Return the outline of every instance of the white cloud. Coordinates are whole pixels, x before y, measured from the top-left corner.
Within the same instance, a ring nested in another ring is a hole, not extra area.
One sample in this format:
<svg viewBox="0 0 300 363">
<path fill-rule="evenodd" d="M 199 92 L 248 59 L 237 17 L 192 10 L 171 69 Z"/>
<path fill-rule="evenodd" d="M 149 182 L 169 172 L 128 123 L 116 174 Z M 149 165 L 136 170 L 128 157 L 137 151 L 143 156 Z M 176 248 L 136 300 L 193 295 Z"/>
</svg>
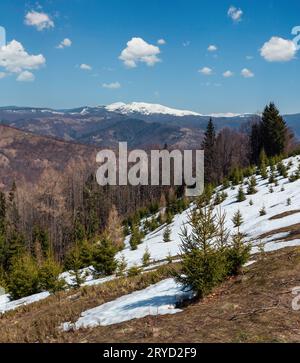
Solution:
<svg viewBox="0 0 300 363">
<path fill-rule="evenodd" d="M 17 78 L 17 81 L 24 82 L 31 82 L 35 80 L 35 75 L 28 71 L 24 71 L 20 73 Z"/>
<path fill-rule="evenodd" d="M 166 43 L 167 42 L 163 39 L 159 39 L 157 42 L 157 44 L 161 45 L 165 45 Z"/>
<path fill-rule="evenodd" d="M 218 50 L 217 46 L 213 45 L 209 45 L 208 49 L 206 49 L 210 52 L 214 52 Z"/>
<path fill-rule="evenodd" d="M 203 68 L 198 71 L 198 72 L 203 74 L 204 75 L 208 75 L 206 76 L 212 75 L 212 71 L 213 72 L 211 68 L 207 67 L 203 67 Z"/>
<path fill-rule="evenodd" d="M 57 47 L 58 49 L 62 49 L 67 47 L 71 47 L 72 43 L 72 42 L 69 38 L 65 38 L 65 39 L 61 41 L 59 45 Z"/>
<path fill-rule="evenodd" d="M 242 10 L 237 8 L 234 6 L 230 6 L 230 8 L 228 10 L 227 15 L 235 22 L 240 22 L 242 19 L 243 12 Z"/>
<path fill-rule="evenodd" d="M 1 79 L 5 78 L 7 74 L 4 72 L 0 72 L 0 79 Z"/>
<path fill-rule="evenodd" d="M 102 86 L 103 88 L 112 89 L 117 89 L 121 88 L 121 84 L 118 82 L 113 82 L 111 83 L 103 83 Z"/>
<path fill-rule="evenodd" d="M 14 73 L 20 73 L 25 70 L 29 70 L 38 69 L 47 62 L 42 54 L 36 55 L 32 55 L 28 54 L 21 43 L 15 40 L 13 40 L 5 46 L 0 47 L 0 67 L 4 67 L 6 71 Z"/>
<path fill-rule="evenodd" d="M 25 17 L 25 24 L 29 26 L 35 26 L 38 31 L 42 31 L 45 29 L 53 28 L 55 26 L 53 21 L 48 14 L 47 14 L 43 12 L 38 12 L 33 10 L 29 12 L 28 12 Z"/>
<path fill-rule="evenodd" d="M 81 64 L 80 67 L 81 70 L 91 71 L 92 69 L 92 67 L 90 65 L 86 64 Z"/>
<path fill-rule="evenodd" d="M 293 41 L 274 36 L 267 42 L 263 46 L 260 50 L 261 55 L 266 61 L 273 62 L 284 62 L 292 60 L 295 56 L 297 51 L 297 47 Z"/>
<path fill-rule="evenodd" d="M 229 70 L 223 73 L 223 77 L 228 78 L 232 77 L 233 75 L 234 77 L 234 73 L 231 71 Z"/>
<path fill-rule="evenodd" d="M 245 78 L 252 78 L 254 77 L 254 73 L 250 70 L 246 68 L 245 68 L 241 71 L 241 75 Z"/>
<path fill-rule="evenodd" d="M 159 47 L 150 44 L 145 41 L 141 38 L 137 37 L 133 37 L 130 41 L 127 42 L 127 47 L 124 49 L 119 57 L 119 59 L 123 61 L 125 65 L 129 68 L 135 68 L 139 62 L 145 63 L 149 66 L 153 66 L 161 60 L 157 57 L 160 53 Z"/>
</svg>

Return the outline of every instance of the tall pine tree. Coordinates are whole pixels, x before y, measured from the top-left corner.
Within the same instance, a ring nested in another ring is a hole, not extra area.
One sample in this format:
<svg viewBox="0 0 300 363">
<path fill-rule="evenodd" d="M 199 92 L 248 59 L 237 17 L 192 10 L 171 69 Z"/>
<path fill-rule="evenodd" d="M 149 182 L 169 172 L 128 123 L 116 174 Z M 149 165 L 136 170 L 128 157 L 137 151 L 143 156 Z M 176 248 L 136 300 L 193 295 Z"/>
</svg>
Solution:
<svg viewBox="0 0 300 363">
<path fill-rule="evenodd" d="M 266 106 L 262 116 L 262 140 L 263 146 L 268 157 L 282 154 L 285 151 L 287 130 L 286 124 L 284 120 L 280 114 L 274 103 L 270 103 L 270 104 Z"/>
<path fill-rule="evenodd" d="M 210 182 L 215 181 L 216 175 L 216 134 L 214 125 L 212 120 L 210 117 L 207 127 L 202 145 L 202 149 L 204 150 L 205 154 L 204 158 L 205 170 L 205 182 Z"/>
</svg>

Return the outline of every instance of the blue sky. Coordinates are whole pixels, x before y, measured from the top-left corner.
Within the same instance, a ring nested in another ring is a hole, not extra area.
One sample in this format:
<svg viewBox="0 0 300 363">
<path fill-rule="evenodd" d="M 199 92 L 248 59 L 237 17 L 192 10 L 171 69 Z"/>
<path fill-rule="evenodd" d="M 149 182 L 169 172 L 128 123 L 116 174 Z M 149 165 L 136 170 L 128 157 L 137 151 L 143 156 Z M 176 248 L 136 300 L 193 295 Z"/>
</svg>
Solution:
<svg viewBox="0 0 300 363">
<path fill-rule="evenodd" d="M 232 112 L 259 112 L 268 101 L 275 101 L 283 113 L 300 112 L 300 67 L 299 54 L 293 41 L 292 28 L 300 25 L 300 0 L 214 0 L 59 0 L 32 2 L 16 0 L 2 0 L 0 4 L 0 24 L 7 30 L 6 47 L 0 49 L 0 79 L 1 105 L 35 106 L 61 108 L 67 108 L 85 105 L 100 105 L 121 101 L 126 102 L 139 101 L 163 104 L 172 107 L 188 109 L 203 113 Z M 23 52 L 21 61 L 15 59 L 15 51 L 18 57 L 21 46 Z"/>
</svg>

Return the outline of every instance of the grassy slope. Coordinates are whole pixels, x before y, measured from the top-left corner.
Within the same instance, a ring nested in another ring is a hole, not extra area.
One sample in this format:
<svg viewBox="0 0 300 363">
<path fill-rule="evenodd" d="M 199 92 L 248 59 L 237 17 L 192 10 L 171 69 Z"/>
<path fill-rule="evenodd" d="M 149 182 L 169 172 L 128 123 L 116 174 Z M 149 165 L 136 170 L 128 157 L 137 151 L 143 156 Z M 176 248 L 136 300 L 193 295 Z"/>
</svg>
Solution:
<svg viewBox="0 0 300 363">
<path fill-rule="evenodd" d="M 122 279 L 99 286 L 84 288 L 77 292 L 70 292 L 51 297 L 46 300 L 10 313 L 0 318 L 0 341 L 61 342 L 200 342 L 300 342 L 300 336 L 299 326 L 300 320 L 300 313 L 292 310 L 292 288 L 300 284 L 300 248 L 286 248 L 260 257 L 257 263 L 245 268 L 243 275 L 227 281 L 205 299 L 185 307 L 182 313 L 167 316 L 149 317 L 111 326 L 65 333 L 59 331 L 58 327 L 62 322 L 78 318 L 81 311 L 108 301 L 137 289 L 141 289 L 170 275 L 170 267 L 163 267 L 156 271 L 138 277 L 127 279 Z"/>
</svg>

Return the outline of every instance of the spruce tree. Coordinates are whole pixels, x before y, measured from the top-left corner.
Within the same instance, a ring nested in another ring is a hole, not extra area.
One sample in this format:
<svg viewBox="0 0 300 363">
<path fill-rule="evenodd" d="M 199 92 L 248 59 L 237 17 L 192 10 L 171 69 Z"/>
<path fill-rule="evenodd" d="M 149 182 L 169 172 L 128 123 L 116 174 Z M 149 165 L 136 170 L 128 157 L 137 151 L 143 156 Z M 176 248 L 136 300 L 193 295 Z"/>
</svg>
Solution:
<svg viewBox="0 0 300 363">
<path fill-rule="evenodd" d="M 245 194 L 242 186 L 240 186 L 238 192 L 237 198 L 237 202 L 242 202 L 246 200 Z"/>
<path fill-rule="evenodd" d="M 11 298 L 15 300 L 38 293 L 40 291 L 39 286 L 39 272 L 38 267 L 34 259 L 30 255 L 26 254 L 22 256 L 13 260 L 10 270 L 9 274 L 9 278 L 8 287 Z"/>
<path fill-rule="evenodd" d="M 232 236 L 232 241 L 230 247 L 231 248 L 228 248 L 226 252 L 227 256 L 227 271 L 229 275 L 231 275 L 235 276 L 239 274 L 244 264 L 249 260 L 251 248 L 250 244 L 249 244 L 244 241 L 244 237 L 243 234 L 238 231 L 237 233 Z"/>
<path fill-rule="evenodd" d="M 65 280 L 64 280 L 60 278 L 60 274 L 62 273 L 62 269 L 59 263 L 56 262 L 53 256 L 49 254 L 49 255 L 43 262 L 40 268 L 39 269 L 39 283 L 42 290 L 47 291 L 54 293 L 63 289 L 66 283 Z"/>
<path fill-rule="evenodd" d="M 74 247 L 68 252 L 66 259 L 65 266 L 69 271 L 71 278 L 71 287 L 78 288 L 79 288 L 84 281 L 85 281 L 85 277 L 81 271 L 82 267 L 81 252 L 79 245 L 79 244 L 76 243 Z"/>
<path fill-rule="evenodd" d="M 142 260 L 143 266 L 146 267 L 150 264 L 151 256 L 150 252 L 148 248 L 149 247 L 147 247 L 143 255 Z"/>
<path fill-rule="evenodd" d="M 163 234 L 163 240 L 166 244 L 167 243 L 171 241 L 171 228 L 168 226 L 166 226 L 166 227 Z"/>
<path fill-rule="evenodd" d="M 177 280 L 183 284 L 183 285 L 193 289 L 197 294 L 199 298 L 201 298 L 210 292 L 215 285 L 223 278 L 225 266 L 222 263 L 221 255 L 214 246 L 214 240 L 217 235 L 216 219 L 211 207 L 196 208 L 188 221 L 192 229 L 190 234 L 185 226 L 182 232 L 182 243 L 181 247 L 182 253 L 182 267 L 177 276 Z"/>
<path fill-rule="evenodd" d="M 127 264 L 126 259 L 124 255 L 122 255 L 120 260 L 117 263 L 116 275 L 122 277 L 120 276 L 124 276 L 127 266 Z"/>
<path fill-rule="evenodd" d="M 262 135 L 263 145 L 266 153 L 268 157 L 282 154 L 284 152 L 286 144 L 286 135 L 287 129 L 286 124 L 283 118 L 280 114 L 274 103 L 270 103 L 270 104 L 266 106 L 262 116 Z"/>
<path fill-rule="evenodd" d="M 142 240 L 141 233 L 138 226 L 134 225 L 133 224 L 131 231 L 131 237 L 129 242 L 131 247 L 131 250 L 136 250 L 139 244 L 141 244 Z"/>
<path fill-rule="evenodd" d="M 207 126 L 207 127 L 202 145 L 202 149 L 203 149 L 205 153 L 204 155 L 205 177 L 205 182 L 210 182 L 215 181 L 216 175 L 216 135 L 215 128 L 211 117 L 210 119 Z"/>
<path fill-rule="evenodd" d="M 256 193 L 257 193 L 257 192 L 256 188 L 257 184 L 255 176 L 252 176 L 249 181 L 249 183 L 247 193 L 248 195 L 252 195 Z"/>
<path fill-rule="evenodd" d="M 102 237 L 100 242 L 95 246 L 93 256 L 93 266 L 95 270 L 95 274 L 98 276 L 105 276 L 112 275 L 116 271 L 117 267 L 117 262 L 115 256 L 117 251 L 115 247 L 109 238 L 105 233 Z"/>
<path fill-rule="evenodd" d="M 234 215 L 232 221 L 234 225 L 235 228 L 239 228 L 243 223 L 243 221 L 244 223 L 243 218 L 241 213 L 239 209 Z"/>
</svg>

